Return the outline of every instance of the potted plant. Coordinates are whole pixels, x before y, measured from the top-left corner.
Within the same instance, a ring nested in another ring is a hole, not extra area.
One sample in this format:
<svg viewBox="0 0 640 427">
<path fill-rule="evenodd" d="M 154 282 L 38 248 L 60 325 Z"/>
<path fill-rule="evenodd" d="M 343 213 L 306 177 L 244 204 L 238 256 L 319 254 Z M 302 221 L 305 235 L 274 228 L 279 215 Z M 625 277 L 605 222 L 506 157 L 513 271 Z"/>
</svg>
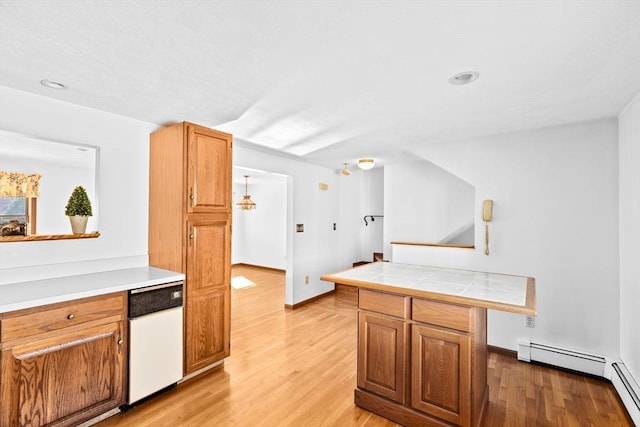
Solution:
<svg viewBox="0 0 640 427">
<path fill-rule="evenodd" d="M 85 234 L 88 217 L 92 215 L 92 210 L 91 203 L 84 187 L 80 186 L 76 186 L 69 199 L 65 208 L 65 214 L 69 217 L 71 224 L 73 234 Z"/>
</svg>

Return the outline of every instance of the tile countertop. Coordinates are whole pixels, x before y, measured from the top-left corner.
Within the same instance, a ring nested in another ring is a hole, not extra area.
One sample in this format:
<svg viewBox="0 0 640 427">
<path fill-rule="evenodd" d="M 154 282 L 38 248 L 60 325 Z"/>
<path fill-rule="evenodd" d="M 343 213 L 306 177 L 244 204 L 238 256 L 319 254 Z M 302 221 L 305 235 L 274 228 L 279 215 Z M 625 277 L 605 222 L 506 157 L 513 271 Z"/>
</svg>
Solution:
<svg viewBox="0 0 640 427">
<path fill-rule="evenodd" d="M 377 262 L 322 276 L 321 280 L 342 284 L 428 298 L 436 300 L 528 315 L 536 315 L 535 286 L 535 278 L 529 277 L 416 265 L 385 262 Z"/>
<path fill-rule="evenodd" d="M 128 290 L 176 281 L 184 280 L 184 274 L 152 267 L 140 267 L 68 276 L 9 284 L 0 286 L 0 313 L 93 296 Z"/>
</svg>

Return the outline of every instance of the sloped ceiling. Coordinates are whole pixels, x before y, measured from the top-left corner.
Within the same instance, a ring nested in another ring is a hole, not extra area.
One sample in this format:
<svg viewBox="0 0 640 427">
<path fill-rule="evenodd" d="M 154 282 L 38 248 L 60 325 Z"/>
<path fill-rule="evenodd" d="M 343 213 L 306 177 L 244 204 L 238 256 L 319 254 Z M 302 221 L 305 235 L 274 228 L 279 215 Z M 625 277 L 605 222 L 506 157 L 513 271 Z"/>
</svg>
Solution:
<svg viewBox="0 0 640 427">
<path fill-rule="evenodd" d="M 31 92 L 157 124 L 187 120 L 233 133 L 236 139 L 337 169 L 362 157 L 374 157 L 379 165 L 410 159 L 412 145 L 441 144 L 461 138 L 616 116 L 640 89 L 640 0 L 534 1 L 142 1 L 64 1 L 0 0 L 0 85 Z M 474 69 L 481 74 L 476 82 L 461 87 L 447 84 L 451 74 Z M 59 80 L 68 87 L 62 90 L 47 89 L 38 83 L 43 79 Z"/>
</svg>

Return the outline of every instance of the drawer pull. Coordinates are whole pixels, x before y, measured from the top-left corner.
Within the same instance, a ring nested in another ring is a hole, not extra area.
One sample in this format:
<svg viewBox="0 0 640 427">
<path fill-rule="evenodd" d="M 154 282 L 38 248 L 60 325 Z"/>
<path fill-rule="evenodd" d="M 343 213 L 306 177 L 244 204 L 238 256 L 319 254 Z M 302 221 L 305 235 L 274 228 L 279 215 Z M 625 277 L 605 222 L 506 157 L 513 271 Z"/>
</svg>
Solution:
<svg viewBox="0 0 640 427">
<path fill-rule="evenodd" d="M 70 320 L 74 319 L 75 315 L 74 317 L 74 314 L 70 313 L 72 314 L 68 314 L 67 319 Z"/>
<path fill-rule="evenodd" d="M 123 339 L 119 339 L 117 343 L 118 345 L 122 345 L 123 343 Z"/>
</svg>

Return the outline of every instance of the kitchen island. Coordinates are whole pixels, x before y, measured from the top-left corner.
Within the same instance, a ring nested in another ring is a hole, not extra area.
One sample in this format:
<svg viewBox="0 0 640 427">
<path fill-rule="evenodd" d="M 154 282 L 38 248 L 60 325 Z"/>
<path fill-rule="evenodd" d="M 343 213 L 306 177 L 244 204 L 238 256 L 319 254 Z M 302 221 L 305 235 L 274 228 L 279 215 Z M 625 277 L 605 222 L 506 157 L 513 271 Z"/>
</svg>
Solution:
<svg viewBox="0 0 640 427">
<path fill-rule="evenodd" d="M 321 280 L 358 287 L 358 340 L 356 405 L 406 426 L 476 426 L 480 424 L 488 398 L 487 375 L 487 308 L 527 315 L 536 315 L 535 302 L 535 280 L 529 277 L 385 262 L 377 262 L 322 276 Z"/>
</svg>

